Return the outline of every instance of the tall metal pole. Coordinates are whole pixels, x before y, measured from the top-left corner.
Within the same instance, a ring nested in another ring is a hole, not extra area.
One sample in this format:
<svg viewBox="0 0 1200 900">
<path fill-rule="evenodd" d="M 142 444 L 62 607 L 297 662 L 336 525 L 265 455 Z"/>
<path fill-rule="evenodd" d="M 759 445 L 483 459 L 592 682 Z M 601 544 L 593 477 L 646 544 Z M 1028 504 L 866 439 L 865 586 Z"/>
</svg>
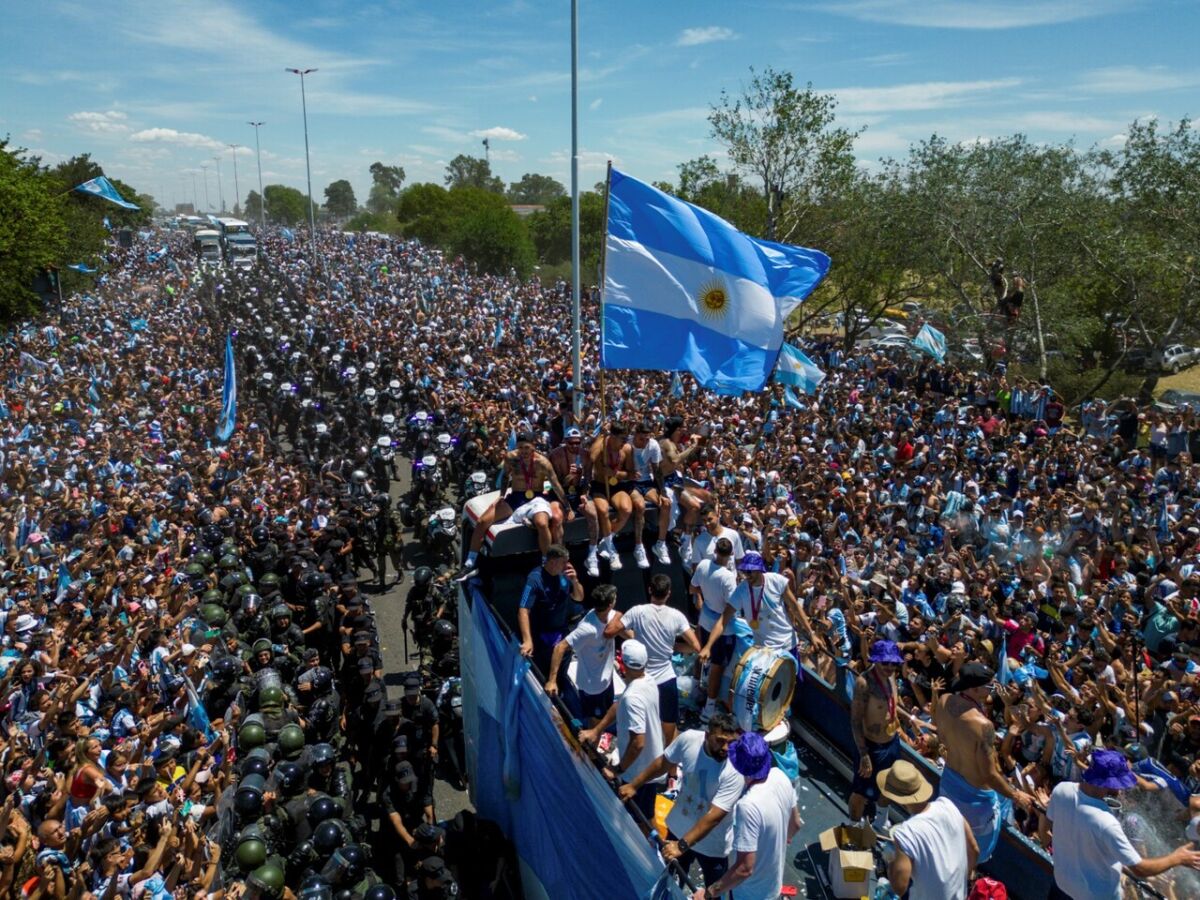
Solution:
<svg viewBox="0 0 1200 900">
<path fill-rule="evenodd" d="M 262 121 L 248 123 L 255 129 L 256 141 L 256 157 L 260 202 L 260 227 L 265 230 L 265 197 L 263 192 L 261 162 L 261 155 L 259 139 L 259 127 L 266 123 Z"/>
<path fill-rule="evenodd" d="M 238 214 L 238 208 L 240 200 L 240 189 L 238 177 L 238 171 L 236 157 L 236 151 L 240 145 L 234 144 L 228 144 L 233 159 L 233 163 L 235 179 L 235 198 L 233 208 L 235 215 Z"/>
<path fill-rule="evenodd" d="M 300 76 L 302 91 L 302 104 L 306 161 L 306 169 L 309 205 L 310 237 L 310 244 L 315 254 L 315 215 L 312 190 L 307 123 L 305 81 L 306 75 L 317 71 L 316 67 L 302 70 L 294 68 L 288 68 L 284 70 Z"/>
<path fill-rule="evenodd" d="M 225 206 L 223 194 L 223 189 L 221 176 L 219 156 L 214 155 L 213 159 L 215 166 L 217 176 L 219 193 L 220 210 L 223 215 L 225 212 Z"/>
<path fill-rule="evenodd" d="M 578 154 L 578 0 L 571 0 L 571 247 L 572 269 L 572 361 L 573 407 L 576 421 L 582 420 L 583 393 L 582 388 L 580 269 L 580 226 Z"/>
<path fill-rule="evenodd" d="M 193 214 L 198 213 L 199 209 L 195 172 L 190 173 L 192 177 L 193 197 Z"/>
<path fill-rule="evenodd" d="M 207 170 L 208 166 L 202 163 L 200 167 L 202 169 L 204 177 L 204 181 L 206 202 L 205 207 L 206 211 L 211 211 L 211 204 L 209 194 L 207 176 Z"/>
</svg>

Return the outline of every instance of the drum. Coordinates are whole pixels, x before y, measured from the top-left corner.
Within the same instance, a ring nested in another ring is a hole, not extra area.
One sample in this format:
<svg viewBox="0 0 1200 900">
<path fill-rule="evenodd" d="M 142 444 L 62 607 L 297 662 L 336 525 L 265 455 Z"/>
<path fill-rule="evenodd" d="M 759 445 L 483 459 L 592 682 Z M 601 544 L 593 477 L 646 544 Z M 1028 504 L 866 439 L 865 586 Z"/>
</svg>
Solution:
<svg viewBox="0 0 1200 900">
<path fill-rule="evenodd" d="M 735 718 L 743 731 L 768 731 L 778 725 L 788 711 L 797 680 L 797 666 L 794 658 L 788 653 L 755 646 L 743 652 L 732 668 L 731 688 L 729 702 Z"/>
</svg>

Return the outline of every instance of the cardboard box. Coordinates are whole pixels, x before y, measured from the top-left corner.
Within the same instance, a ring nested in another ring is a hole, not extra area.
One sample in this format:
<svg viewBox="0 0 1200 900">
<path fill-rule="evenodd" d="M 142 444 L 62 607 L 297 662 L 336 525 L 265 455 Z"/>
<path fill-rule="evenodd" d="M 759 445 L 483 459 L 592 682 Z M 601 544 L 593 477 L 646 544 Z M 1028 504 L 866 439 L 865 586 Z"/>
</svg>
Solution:
<svg viewBox="0 0 1200 900">
<path fill-rule="evenodd" d="M 821 849 L 829 854 L 828 872 L 833 896 L 840 898 L 857 898 L 870 897 L 874 888 L 875 864 L 872 849 L 877 842 L 872 828 L 846 825 L 830 828 L 819 835 Z"/>
</svg>

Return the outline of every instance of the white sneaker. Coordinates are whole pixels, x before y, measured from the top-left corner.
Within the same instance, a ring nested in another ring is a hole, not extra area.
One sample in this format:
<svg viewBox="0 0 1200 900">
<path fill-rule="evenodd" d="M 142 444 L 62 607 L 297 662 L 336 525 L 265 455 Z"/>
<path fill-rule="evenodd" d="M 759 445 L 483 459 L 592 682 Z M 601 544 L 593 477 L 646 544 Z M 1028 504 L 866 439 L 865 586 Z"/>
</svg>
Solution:
<svg viewBox="0 0 1200 900">
<path fill-rule="evenodd" d="M 585 564 L 585 571 L 588 576 L 593 577 L 599 577 L 599 568 L 597 550 L 596 545 L 590 545 Z"/>
<path fill-rule="evenodd" d="M 608 560 L 611 556 L 615 555 L 615 551 L 612 546 L 610 537 L 605 537 L 600 540 L 597 546 L 597 552 L 599 557 Z"/>
<path fill-rule="evenodd" d="M 634 554 L 637 565 L 640 569 L 646 569 L 650 568 L 650 563 L 644 546 L 640 541 L 635 544 Z"/>
<path fill-rule="evenodd" d="M 652 550 L 657 560 L 664 565 L 670 565 L 670 559 L 669 548 L 665 541 L 660 540 L 654 544 Z"/>
<path fill-rule="evenodd" d="M 615 548 L 612 537 L 610 535 L 607 546 L 609 567 L 613 571 L 617 571 L 622 568 L 619 553 Z"/>
</svg>

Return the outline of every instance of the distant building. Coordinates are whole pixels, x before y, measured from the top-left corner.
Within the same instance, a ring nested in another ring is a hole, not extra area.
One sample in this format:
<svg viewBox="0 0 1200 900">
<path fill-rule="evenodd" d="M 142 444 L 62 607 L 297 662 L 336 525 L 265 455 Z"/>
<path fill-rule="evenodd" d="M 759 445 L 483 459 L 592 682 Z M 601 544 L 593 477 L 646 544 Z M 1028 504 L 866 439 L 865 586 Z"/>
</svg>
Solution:
<svg viewBox="0 0 1200 900">
<path fill-rule="evenodd" d="M 195 215 L 195 210 L 192 203 L 176 203 L 174 210 L 175 214 L 180 215 Z"/>
<path fill-rule="evenodd" d="M 509 206 L 517 215 L 523 218 L 544 210 L 546 206 L 539 204 L 513 204 Z"/>
</svg>

